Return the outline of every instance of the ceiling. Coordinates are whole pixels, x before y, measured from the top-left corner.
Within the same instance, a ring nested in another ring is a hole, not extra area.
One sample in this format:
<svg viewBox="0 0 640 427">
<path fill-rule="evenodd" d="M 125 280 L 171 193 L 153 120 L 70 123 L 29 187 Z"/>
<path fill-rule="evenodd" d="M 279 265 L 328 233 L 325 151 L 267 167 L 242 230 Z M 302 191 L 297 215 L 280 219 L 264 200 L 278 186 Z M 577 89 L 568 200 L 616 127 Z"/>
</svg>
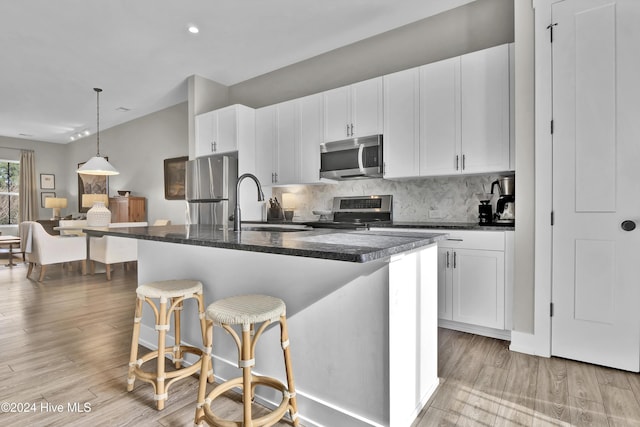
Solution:
<svg viewBox="0 0 640 427">
<path fill-rule="evenodd" d="M 471 0 L 169 0 L 0 0 L 0 135 L 4 136 L 68 144 L 72 135 L 85 130 L 94 134 L 96 127 L 96 97 L 93 87 L 100 87 L 100 129 L 103 130 L 187 100 L 187 78 L 195 74 L 225 85 L 231 85 L 464 4 Z M 193 35 L 186 30 L 189 24 L 198 25 L 200 32 Z"/>
</svg>

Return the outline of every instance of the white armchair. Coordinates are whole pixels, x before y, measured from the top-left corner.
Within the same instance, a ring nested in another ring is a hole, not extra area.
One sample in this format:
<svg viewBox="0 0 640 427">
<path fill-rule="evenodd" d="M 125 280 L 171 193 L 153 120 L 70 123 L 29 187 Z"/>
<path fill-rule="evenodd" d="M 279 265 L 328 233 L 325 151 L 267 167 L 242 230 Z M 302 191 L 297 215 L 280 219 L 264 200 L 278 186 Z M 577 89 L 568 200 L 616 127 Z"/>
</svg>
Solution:
<svg viewBox="0 0 640 427">
<path fill-rule="evenodd" d="M 86 248 L 86 238 L 78 236 L 54 236 L 47 233 L 41 224 L 31 221 L 26 221 L 19 224 L 19 233 L 21 241 L 21 247 L 25 253 L 25 260 L 29 263 L 27 277 L 28 279 L 31 274 L 35 265 L 40 265 L 40 273 L 38 281 L 42 281 L 45 276 L 46 267 L 51 264 L 64 263 L 76 261 L 81 261 L 82 265 L 82 275 L 86 274 L 86 259 L 87 255 Z"/>
<path fill-rule="evenodd" d="M 99 262 L 105 265 L 107 280 L 111 280 L 111 264 L 122 263 L 137 261 L 137 243 L 136 239 L 113 236 L 105 236 L 101 237 L 91 237 L 89 245 L 89 256 L 91 263 L 91 274 L 95 274 L 95 262 Z M 145 227 L 149 224 L 146 222 L 125 222 L 121 223 L 113 223 L 109 224 L 109 228 L 127 227 Z"/>
</svg>

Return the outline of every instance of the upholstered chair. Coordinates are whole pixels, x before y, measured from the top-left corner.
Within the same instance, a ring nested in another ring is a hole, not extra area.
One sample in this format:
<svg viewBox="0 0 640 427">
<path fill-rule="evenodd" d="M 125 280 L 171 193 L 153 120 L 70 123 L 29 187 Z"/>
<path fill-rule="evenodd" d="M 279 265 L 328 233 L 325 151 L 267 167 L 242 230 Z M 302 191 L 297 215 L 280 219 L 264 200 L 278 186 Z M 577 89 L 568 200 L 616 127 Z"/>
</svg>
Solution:
<svg viewBox="0 0 640 427">
<path fill-rule="evenodd" d="M 137 243 L 136 239 L 113 236 L 105 236 L 101 237 L 90 237 L 89 252 L 89 256 L 91 263 L 91 274 L 95 274 L 95 262 L 99 262 L 105 265 L 107 280 L 111 280 L 111 265 L 113 264 L 137 261 Z M 134 227 L 145 227 L 149 224 L 146 222 L 124 222 L 120 223 L 113 223 L 109 224 L 109 228 Z"/>
<path fill-rule="evenodd" d="M 86 238 L 79 236 L 54 236 L 47 233 L 41 224 L 31 221 L 26 221 L 19 224 L 19 233 L 21 240 L 21 248 L 24 249 L 26 261 L 29 263 L 28 267 L 27 278 L 29 278 L 35 265 L 40 266 L 40 273 L 38 281 L 43 281 L 46 269 L 50 264 L 66 263 L 76 261 L 81 261 L 82 267 L 82 274 L 86 274 L 86 265 L 87 251 Z"/>
</svg>

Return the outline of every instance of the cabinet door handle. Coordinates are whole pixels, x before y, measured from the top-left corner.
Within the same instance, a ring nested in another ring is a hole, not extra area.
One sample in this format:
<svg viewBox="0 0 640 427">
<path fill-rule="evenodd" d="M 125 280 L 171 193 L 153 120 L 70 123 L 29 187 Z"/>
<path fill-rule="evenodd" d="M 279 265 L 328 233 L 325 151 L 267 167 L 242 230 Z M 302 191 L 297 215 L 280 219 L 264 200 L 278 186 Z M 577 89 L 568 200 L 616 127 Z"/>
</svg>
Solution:
<svg viewBox="0 0 640 427">
<path fill-rule="evenodd" d="M 351 127 L 351 131 L 350 136 L 353 136 L 354 134 L 354 127 L 353 123 L 349 126 Z"/>
<path fill-rule="evenodd" d="M 346 136 L 350 136 L 349 133 L 349 124 L 347 124 L 346 127 Z"/>
<path fill-rule="evenodd" d="M 271 178 L 271 182 L 274 183 L 274 178 L 275 180 L 274 174 L 272 171 Z"/>
<path fill-rule="evenodd" d="M 455 158 L 455 169 L 456 171 L 459 170 L 459 155 L 456 155 Z"/>
<path fill-rule="evenodd" d="M 457 253 L 455 252 L 453 252 L 453 268 L 456 268 L 457 266 Z"/>
<path fill-rule="evenodd" d="M 466 164 L 465 159 L 466 161 L 465 156 L 463 153 L 462 158 L 462 170 L 465 170 L 465 162 Z"/>
<path fill-rule="evenodd" d="M 446 253 L 446 268 L 450 268 L 450 253 L 448 250 Z"/>
<path fill-rule="evenodd" d="M 273 175 L 275 175 L 275 181 L 273 182 L 277 183 L 278 181 L 278 174 L 277 172 Z"/>
</svg>

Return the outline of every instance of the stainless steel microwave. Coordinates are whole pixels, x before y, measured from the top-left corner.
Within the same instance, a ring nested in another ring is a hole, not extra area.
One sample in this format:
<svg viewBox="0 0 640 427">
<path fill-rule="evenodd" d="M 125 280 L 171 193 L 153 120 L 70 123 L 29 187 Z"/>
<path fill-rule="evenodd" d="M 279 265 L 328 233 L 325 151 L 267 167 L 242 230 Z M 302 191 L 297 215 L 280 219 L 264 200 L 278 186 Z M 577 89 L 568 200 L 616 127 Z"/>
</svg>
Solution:
<svg viewBox="0 0 640 427">
<path fill-rule="evenodd" d="M 325 143 L 321 145 L 320 177 L 336 180 L 342 180 L 358 178 L 378 178 L 383 176 L 383 149 L 382 134 L 364 137 Z"/>
</svg>

